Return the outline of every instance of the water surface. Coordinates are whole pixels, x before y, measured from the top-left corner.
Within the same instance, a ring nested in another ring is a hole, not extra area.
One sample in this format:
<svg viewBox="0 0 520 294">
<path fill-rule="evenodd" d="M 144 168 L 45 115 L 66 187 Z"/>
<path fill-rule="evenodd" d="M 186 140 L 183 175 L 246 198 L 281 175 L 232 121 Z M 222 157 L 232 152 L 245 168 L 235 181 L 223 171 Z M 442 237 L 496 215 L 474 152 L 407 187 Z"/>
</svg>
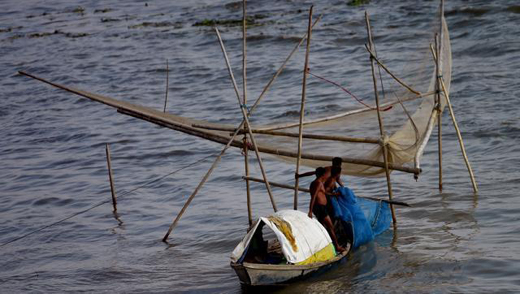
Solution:
<svg viewBox="0 0 520 294">
<path fill-rule="evenodd" d="M 1 1 L 0 5 L 0 121 L 0 196 L 0 242 L 5 242 L 110 198 L 105 159 L 104 143 L 111 143 L 116 189 L 121 196 L 116 220 L 109 203 L 14 243 L 1 247 L 0 286 L 5 292 L 212 292 L 229 293 L 243 291 L 229 264 L 229 255 L 246 231 L 247 223 L 244 184 L 241 180 L 243 161 L 238 150 L 230 151 L 201 193 L 197 196 L 166 245 L 160 241 L 169 224 L 211 163 L 210 159 L 129 194 L 125 192 L 219 151 L 222 146 L 127 117 L 102 106 L 15 74 L 20 69 L 75 87 L 162 110 L 164 99 L 166 58 L 170 64 L 169 112 L 223 123 L 238 123 L 240 115 L 215 36 L 210 27 L 193 25 L 211 19 L 239 20 L 241 12 L 239 3 L 203 0 L 180 3 L 169 1 L 142 2 L 99 1 Z M 446 2 L 446 18 L 451 31 L 453 56 L 452 100 L 481 191 L 474 195 L 447 111 L 443 116 L 444 192 L 437 191 L 437 156 L 435 132 L 423 158 L 423 173 L 417 183 L 410 174 L 392 173 L 396 199 L 414 204 L 412 208 L 397 209 L 398 227 L 353 254 L 348 262 L 317 278 L 273 291 L 306 293 L 319 292 L 519 292 L 520 230 L 519 220 L 520 154 L 519 86 L 520 6 L 514 1 L 453 1 Z M 372 97 L 363 14 L 365 9 L 370 12 L 379 53 L 392 68 L 402 69 L 405 61 L 414 57 L 415 39 L 430 33 L 437 1 L 405 1 L 390 5 L 388 1 L 373 1 L 363 6 L 350 6 L 344 1 L 320 1 L 314 9 L 325 16 L 313 35 L 311 62 L 313 70 L 343 84 L 360 96 Z M 306 28 L 306 11 L 312 2 L 252 1 L 248 8 L 256 23 L 249 29 L 249 94 L 255 98 Z M 255 118 L 259 123 L 284 118 L 297 120 L 303 59 L 301 51 L 277 82 Z M 309 115 L 356 107 L 356 102 L 331 86 L 311 79 L 309 86 Z M 220 26 L 237 76 L 241 65 L 240 26 Z M 345 178 L 352 188 L 369 197 L 387 195 L 384 179 Z M 273 181 L 291 182 L 294 166 L 268 158 L 264 160 Z M 262 186 L 253 184 L 253 216 L 270 214 L 271 208 Z M 274 190 L 280 208 L 292 208 L 292 191 Z M 253 163 L 252 172 L 258 176 L 259 170 Z"/>
</svg>

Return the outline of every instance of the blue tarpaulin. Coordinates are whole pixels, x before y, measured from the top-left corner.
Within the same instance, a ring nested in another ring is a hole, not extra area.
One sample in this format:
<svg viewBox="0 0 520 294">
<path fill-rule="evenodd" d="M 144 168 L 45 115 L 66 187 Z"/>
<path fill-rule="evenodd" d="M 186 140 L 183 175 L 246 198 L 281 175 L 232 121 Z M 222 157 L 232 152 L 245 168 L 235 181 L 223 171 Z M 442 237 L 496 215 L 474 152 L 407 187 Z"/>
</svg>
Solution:
<svg viewBox="0 0 520 294">
<path fill-rule="evenodd" d="M 391 221 L 391 213 L 388 203 L 381 201 L 362 198 L 357 198 L 352 190 L 347 187 L 339 187 L 336 191 L 342 194 L 336 197 L 331 197 L 331 202 L 334 209 L 335 217 L 344 222 L 344 224 L 352 227 L 353 234 L 352 247 L 356 248 L 373 240 L 375 236 L 385 231 L 390 227 Z"/>
</svg>

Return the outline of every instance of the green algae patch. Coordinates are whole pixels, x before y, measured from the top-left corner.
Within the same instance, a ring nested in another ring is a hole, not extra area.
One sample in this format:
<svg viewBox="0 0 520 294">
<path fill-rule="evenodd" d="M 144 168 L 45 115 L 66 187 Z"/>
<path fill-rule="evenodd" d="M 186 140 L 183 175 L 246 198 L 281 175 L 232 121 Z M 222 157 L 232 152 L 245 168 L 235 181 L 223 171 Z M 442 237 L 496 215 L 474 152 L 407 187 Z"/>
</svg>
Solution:
<svg viewBox="0 0 520 294">
<path fill-rule="evenodd" d="M 165 21 L 161 22 L 145 22 L 138 24 L 130 26 L 127 27 L 130 29 L 149 28 L 160 28 L 169 27 L 178 28 L 182 28 L 183 26 L 181 22 L 176 22 Z"/>
<path fill-rule="evenodd" d="M 193 26 L 226 26 L 230 27 L 234 26 L 238 26 L 242 25 L 242 19 L 205 19 L 201 21 L 199 21 L 194 23 Z M 255 26 L 262 25 L 262 23 L 259 23 L 257 20 L 263 19 L 267 17 L 267 16 L 261 14 L 257 14 L 246 18 L 246 25 L 251 26 Z"/>
<path fill-rule="evenodd" d="M 370 0 L 353 0 L 349 1 L 348 5 L 351 6 L 359 6 L 367 4 L 369 4 Z"/>
<path fill-rule="evenodd" d="M 55 30 L 54 32 L 33 33 L 31 34 L 25 35 L 25 37 L 30 38 L 39 38 L 51 36 L 56 35 L 62 35 L 69 38 L 79 38 L 88 36 L 90 34 L 84 33 L 77 33 L 63 32 L 59 30 Z M 24 35 L 20 36 L 18 37 L 24 37 L 22 36 Z"/>
<path fill-rule="evenodd" d="M 121 21 L 121 19 L 113 18 L 101 18 L 101 22 L 103 23 L 112 22 L 116 22 Z"/>
<path fill-rule="evenodd" d="M 94 12 L 95 14 L 100 13 L 107 13 L 113 11 L 113 9 L 109 8 L 106 8 L 102 9 L 98 9 L 94 10 Z"/>
<path fill-rule="evenodd" d="M 520 6 L 511 6 L 506 9 L 507 11 L 515 13 L 520 14 Z"/>
</svg>

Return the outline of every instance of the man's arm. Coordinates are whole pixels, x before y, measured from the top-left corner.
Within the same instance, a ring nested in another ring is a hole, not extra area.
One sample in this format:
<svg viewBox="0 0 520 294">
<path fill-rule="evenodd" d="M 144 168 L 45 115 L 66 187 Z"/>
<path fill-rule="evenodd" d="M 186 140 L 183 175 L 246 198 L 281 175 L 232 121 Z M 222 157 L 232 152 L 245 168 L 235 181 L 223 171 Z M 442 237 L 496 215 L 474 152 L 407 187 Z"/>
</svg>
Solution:
<svg viewBox="0 0 520 294">
<path fill-rule="evenodd" d="M 295 173 L 295 178 L 307 177 L 308 176 L 315 175 L 315 171 L 310 171 L 308 172 L 307 172 L 300 174 Z"/>
<path fill-rule="evenodd" d="M 336 182 L 342 187 L 344 187 L 344 185 L 341 179 L 342 178 L 338 176 Z"/>
</svg>

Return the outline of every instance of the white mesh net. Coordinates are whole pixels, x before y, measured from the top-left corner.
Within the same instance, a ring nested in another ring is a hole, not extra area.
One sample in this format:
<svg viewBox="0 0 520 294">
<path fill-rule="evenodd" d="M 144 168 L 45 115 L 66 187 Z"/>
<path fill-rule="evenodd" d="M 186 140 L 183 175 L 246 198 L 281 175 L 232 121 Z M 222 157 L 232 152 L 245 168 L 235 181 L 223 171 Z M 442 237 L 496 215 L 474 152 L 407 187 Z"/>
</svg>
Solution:
<svg viewBox="0 0 520 294">
<path fill-rule="evenodd" d="M 381 112 L 385 127 L 386 139 L 389 152 L 389 162 L 400 165 L 415 163 L 418 168 L 423 149 L 419 147 L 426 144 L 429 139 L 431 131 L 437 122 L 437 113 L 434 109 L 436 105 L 436 76 L 435 63 L 429 47 L 430 43 L 425 42 L 424 57 L 424 63 L 413 66 L 407 66 L 406 70 L 413 73 L 413 77 L 405 82 L 424 95 L 420 98 L 396 83 L 390 85 L 386 84 L 385 88 L 390 86 L 390 91 L 393 101 L 383 103 L 381 109 L 385 109 L 385 105 L 394 104 L 391 109 Z M 370 134 L 374 137 L 379 137 L 379 127 L 375 110 L 366 108 L 359 111 L 353 111 L 327 118 L 310 120 L 306 120 L 304 132 L 309 134 L 338 135 L 353 137 L 365 137 Z M 383 148 L 377 144 L 339 142 L 308 139 L 304 139 L 303 152 L 343 157 L 357 158 L 383 162 Z M 440 73 L 443 77 L 448 93 L 451 79 L 451 49 L 448 28 L 443 17 L 443 23 L 441 59 Z M 298 138 L 288 137 L 279 137 L 257 134 L 255 137 L 259 145 L 296 152 Z M 344 163 L 342 170 L 344 174 L 356 176 L 378 176 L 384 174 L 384 168 L 356 164 Z M 298 122 L 286 124 L 257 127 L 257 129 L 272 130 L 281 130 L 294 133 L 298 131 Z M 329 165 L 331 163 L 318 160 L 302 159 L 301 163 L 306 166 L 315 167 Z M 445 105 L 445 99 L 441 92 L 441 111 Z M 285 160 L 294 162 L 296 158 L 280 157 Z"/>
</svg>

